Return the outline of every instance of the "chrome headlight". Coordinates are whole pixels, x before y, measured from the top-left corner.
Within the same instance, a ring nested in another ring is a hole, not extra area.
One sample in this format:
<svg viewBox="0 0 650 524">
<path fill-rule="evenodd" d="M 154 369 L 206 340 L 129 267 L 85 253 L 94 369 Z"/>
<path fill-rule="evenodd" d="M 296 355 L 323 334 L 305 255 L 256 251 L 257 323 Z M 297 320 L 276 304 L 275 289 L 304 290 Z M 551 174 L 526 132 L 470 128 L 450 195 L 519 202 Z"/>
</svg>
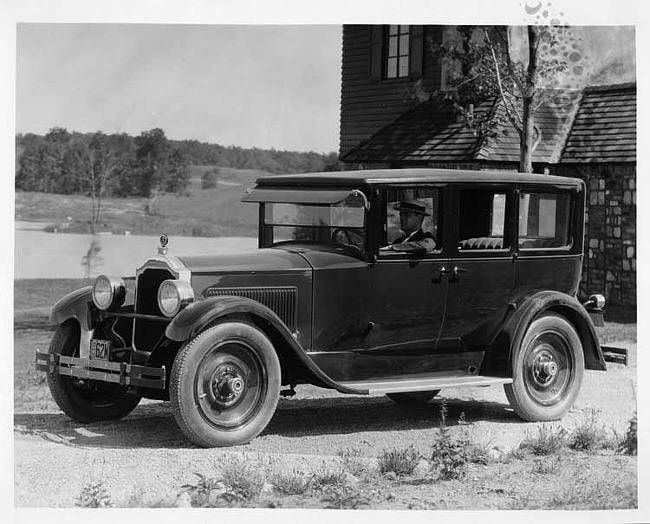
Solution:
<svg viewBox="0 0 650 524">
<path fill-rule="evenodd" d="M 97 308 L 101 310 L 106 310 L 115 309 L 121 306 L 124 302 L 126 295 L 126 289 L 123 279 L 116 277 L 109 277 L 105 275 L 101 275 L 97 277 L 93 286 L 92 295 L 93 301 Z"/>
<path fill-rule="evenodd" d="M 194 292 L 190 283 L 184 280 L 165 280 L 160 286 L 158 290 L 158 306 L 163 315 L 167 317 L 173 317 L 185 306 L 194 301 Z"/>
</svg>

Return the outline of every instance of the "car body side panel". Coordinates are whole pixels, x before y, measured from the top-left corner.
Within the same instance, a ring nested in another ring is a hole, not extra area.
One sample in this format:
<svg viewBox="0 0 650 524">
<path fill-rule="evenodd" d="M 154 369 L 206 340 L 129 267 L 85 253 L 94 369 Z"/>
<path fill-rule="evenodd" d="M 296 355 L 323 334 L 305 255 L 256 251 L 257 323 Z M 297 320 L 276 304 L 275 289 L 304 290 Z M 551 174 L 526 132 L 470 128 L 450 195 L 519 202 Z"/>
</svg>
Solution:
<svg viewBox="0 0 650 524">
<path fill-rule="evenodd" d="M 570 254 L 554 254 L 546 255 L 528 253 L 519 255 L 515 265 L 515 285 L 519 294 L 528 294 L 540 290 L 550 290 L 562 292 L 570 296 L 575 296 L 579 285 L 582 262 L 582 255 Z"/>
</svg>

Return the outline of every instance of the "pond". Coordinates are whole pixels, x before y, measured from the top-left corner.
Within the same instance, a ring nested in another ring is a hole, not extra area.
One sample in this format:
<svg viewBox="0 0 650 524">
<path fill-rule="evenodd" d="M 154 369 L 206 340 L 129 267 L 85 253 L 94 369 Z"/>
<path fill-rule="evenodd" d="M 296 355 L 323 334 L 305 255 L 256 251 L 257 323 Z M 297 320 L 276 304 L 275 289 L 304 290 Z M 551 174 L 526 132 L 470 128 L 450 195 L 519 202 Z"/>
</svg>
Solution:
<svg viewBox="0 0 650 524">
<path fill-rule="evenodd" d="M 116 276 L 134 276 L 137 268 L 158 251 L 159 236 L 67 234 L 48 233 L 25 226 L 15 229 L 14 279 L 53 278 L 76 278 L 93 277 L 103 273 Z M 257 246 L 257 238 L 233 237 L 223 238 L 177 237 L 171 236 L 169 242 L 169 254 L 174 255 L 215 254 L 255 250 Z M 90 259 L 83 260 L 90 254 Z"/>
</svg>

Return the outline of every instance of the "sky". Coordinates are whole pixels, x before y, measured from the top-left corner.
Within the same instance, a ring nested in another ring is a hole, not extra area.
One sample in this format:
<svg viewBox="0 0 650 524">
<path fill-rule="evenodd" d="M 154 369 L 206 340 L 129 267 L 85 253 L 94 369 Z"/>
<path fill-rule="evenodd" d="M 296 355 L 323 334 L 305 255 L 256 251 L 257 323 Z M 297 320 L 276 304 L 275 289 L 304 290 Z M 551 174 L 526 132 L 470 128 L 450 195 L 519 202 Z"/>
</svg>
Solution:
<svg viewBox="0 0 650 524">
<path fill-rule="evenodd" d="M 162 128 L 170 139 L 191 139 L 218 144 L 303 151 L 333 152 L 338 149 L 341 43 L 341 25 L 162 25 L 140 24 L 18 24 L 17 29 L 16 105 L 16 132 L 44 134 L 52 127 L 65 127 L 70 131 L 138 134 L 154 127 Z"/>
<path fill-rule="evenodd" d="M 338 150 L 340 102 L 342 25 L 338 24 L 263 25 L 108 23 L 18 23 L 16 29 L 16 132 L 46 134 L 51 127 L 63 127 L 71 131 L 139 134 L 155 127 L 162 128 L 170 139 L 191 139 L 224 145 L 329 153 Z M 585 32 L 584 43 L 590 46 L 596 67 L 618 53 L 634 56 L 634 28 L 627 26 Z"/>
</svg>

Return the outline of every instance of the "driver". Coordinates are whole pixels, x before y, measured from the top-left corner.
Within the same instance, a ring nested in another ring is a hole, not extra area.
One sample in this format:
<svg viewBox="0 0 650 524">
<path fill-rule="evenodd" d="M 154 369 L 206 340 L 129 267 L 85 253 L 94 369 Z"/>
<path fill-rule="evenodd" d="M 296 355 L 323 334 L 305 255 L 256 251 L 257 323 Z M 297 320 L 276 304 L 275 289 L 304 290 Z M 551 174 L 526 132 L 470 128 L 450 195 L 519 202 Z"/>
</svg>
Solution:
<svg viewBox="0 0 650 524">
<path fill-rule="evenodd" d="M 436 248 L 436 242 L 432 234 L 423 230 L 422 225 L 424 218 L 429 215 L 426 211 L 425 207 L 417 203 L 410 201 L 401 201 L 394 208 L 399 211 L 400 221 L 400 228 L 404 235 L 396 239 L 391 245 L 380 248 L 381 251 L 418 252 L 423 252 L 428 253 L 432 251 Z"/>
</svg>

